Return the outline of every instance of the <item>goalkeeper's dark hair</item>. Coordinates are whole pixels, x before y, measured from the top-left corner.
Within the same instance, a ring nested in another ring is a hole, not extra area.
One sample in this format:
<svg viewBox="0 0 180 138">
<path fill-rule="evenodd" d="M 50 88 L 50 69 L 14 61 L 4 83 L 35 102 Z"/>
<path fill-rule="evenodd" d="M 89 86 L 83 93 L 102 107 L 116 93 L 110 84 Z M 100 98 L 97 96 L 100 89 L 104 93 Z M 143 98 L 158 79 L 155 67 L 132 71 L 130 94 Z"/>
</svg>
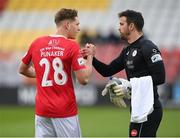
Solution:
<svg viewBox="0 0 180 138">
<path fill-rule="evenodd" d="M 79 16 L 78 15 L 78 11 L 74 9 L 69 9 L 63 8 L 59 10 L 55 15 L 55 19 L 54 20 L 57 26 L 61 21 L 66 20 L 75 20 L 75 17 Z"/>
<path fill-rule="evenodd" d="M 133 10 L 127 10 L 122 12 L 121 12 L 117 15 L 120 17 L 124 17 L 122 16 L 126 17 L 128 25 L 131 23 L 134 23 L 135 26 L 138 31 L 142 31 L 144 24 L 144 20 L 142 14 L 139 12 L 137 12 Z"/>
</svg>

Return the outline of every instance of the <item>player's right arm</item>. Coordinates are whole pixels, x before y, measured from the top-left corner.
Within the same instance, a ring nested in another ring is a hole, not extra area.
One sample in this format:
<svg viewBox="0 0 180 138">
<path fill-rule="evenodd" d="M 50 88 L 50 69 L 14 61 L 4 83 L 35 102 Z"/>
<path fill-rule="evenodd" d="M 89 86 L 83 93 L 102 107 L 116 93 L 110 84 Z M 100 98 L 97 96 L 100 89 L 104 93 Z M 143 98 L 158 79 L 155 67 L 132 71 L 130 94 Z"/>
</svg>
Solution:
<svg viewBox="0 0 180 138">
<path fill-rule="evenodd" d="M 90 55 L 86 58 L 88 59 L 85 61 L 85 68 L 77 71 L 75 71 L 75 75 L 80 84 L 85 85 L 89 82 L 90 77 L 92 73 L 92 62 L 93 58 L 92 55 Z"/>
<path fill-rule="evenodd" d="M 19 68 L 19 73 L 27 77 L 34 78 L 36 77 L 36 74 L 34 68 L 32 66 L 24 64 L 25 63 L 21 62 Z"/>
<path fill-rule="evenodd" d="M 93 61 L 93 65 L 97 72 L 99 72 L 102 76 L 107 77 L 111 76 L 119 72 L 124 69 L 125 65 L 124 64 L 124 51 L 125 53 L 124 49 L 119 56 L 115 59 L 113 61 L 112 60 L 110 64 L 106 64 L 100 61 L 96 58 L 94 56 Z"/>
<path fill-rule="evenodd" d="M 80 84 L 85 85 L 89 82 L 90 77 L 92 73 L 92 70 L 93 66 L 92 68 L 93 55 L 91 54 L 87 55 L 87 58 L 85 59 L 83 58 L 81 53 L 80 52 L 80 46 L 76 44 L 75 48 L 74 46 L 74 51 L 72 65 L 75 75 L 77 79 Z M 95 46 L 92 44 L 86 44 L 86 46 L 91 47 L 91 48 Z"/>
<path fill-rule="evenodd" d="M 86 56 L 91 54 L 92 56 L 93 54 L 93 61 L 92 63 L 97 72 L 99 72 L 102 76 L 107 77 L 111 76 L 115 74 L 124 69 L 124 56 L 125 52 L 124 48 L 120 55 L 109 64 L 106 64 L 100 61 L 96 58 L 95 57 L 96 49 L 94 45 L 91 47 L 86 46 L 86 47 L 81 49 L 81 53 L 85 59 L 86 57 Z"/>
</svg>

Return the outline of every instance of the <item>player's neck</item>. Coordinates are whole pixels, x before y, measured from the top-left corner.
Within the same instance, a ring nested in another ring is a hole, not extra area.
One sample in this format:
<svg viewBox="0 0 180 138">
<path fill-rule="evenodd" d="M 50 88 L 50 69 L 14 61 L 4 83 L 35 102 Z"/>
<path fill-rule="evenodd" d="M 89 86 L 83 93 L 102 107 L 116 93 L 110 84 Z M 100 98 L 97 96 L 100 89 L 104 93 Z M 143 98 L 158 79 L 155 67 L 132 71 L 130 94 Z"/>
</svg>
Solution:
<svg viewBox="0 0 180 138">
<path fill-rule="evenodd" d="M 61 36 L 62 36 L 66 38 L 68 38 L 68 33 L 64 30 L 59 28 L 55 34 Z"/>
<path fill-rule="evenodd" d="M 66 34 L 64 33 L 56 32 L 55 35 L 65 37 L 63 38 L 68 38 Z"/>
<path fill-rule="evenodd" d="M 143 32 L 134 32 L 130 34 L 128 38 L 128 43 L 130 44 L 134 42 L 138 39 L 143 35 Z"/>
<path fill-rule="evenodd" d="M 68 38 L 63 35 L 57 34 L 53 34 L 48 36 L 55 37 L 59 37 Z"/>
</svg>

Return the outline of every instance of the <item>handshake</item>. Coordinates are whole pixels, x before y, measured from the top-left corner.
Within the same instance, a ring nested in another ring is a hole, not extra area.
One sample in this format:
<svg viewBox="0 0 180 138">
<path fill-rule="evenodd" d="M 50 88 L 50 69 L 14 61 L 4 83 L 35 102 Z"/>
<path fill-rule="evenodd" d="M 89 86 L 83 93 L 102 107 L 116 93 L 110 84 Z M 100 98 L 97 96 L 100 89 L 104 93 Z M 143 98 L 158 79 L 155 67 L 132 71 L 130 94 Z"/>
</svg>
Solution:
<svg viewBox="0 0 180 138">
<path fill-rule="evenodd" d="M 128 99 L 132 98 L 131 97 L 131 85 L 129 81 L 121 78 L 117 78 L 113 77 L 108 81 L 108 84 L 107 84 L 102 92 L 102 96 L 105 96 L 108 92 L 110 96 L 110 101 L 114 104 L 119 107 L 126 107 L 126 103 L 125 103 L 123 98 Z"/>
</svg>

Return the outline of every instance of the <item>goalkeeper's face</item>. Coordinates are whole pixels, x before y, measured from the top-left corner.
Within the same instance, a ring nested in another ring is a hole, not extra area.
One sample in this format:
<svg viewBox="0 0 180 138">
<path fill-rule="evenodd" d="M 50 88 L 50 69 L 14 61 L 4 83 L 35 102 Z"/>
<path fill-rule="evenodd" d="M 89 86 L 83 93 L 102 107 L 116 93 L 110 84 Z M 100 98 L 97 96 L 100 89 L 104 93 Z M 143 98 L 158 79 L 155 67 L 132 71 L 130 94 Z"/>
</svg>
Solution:
<svg viewBox="0 0 180 138">
<path fill-rule="evenodd" d="M 120 17 L 120 21 L 119 26 L 120 24 L 119 29 L 121 39 L 126 40 L 127 40 L 129 35 L 130 35 L 130 30 L 128 24 L 126 20 L 126 17 Z"/>
</svg>

